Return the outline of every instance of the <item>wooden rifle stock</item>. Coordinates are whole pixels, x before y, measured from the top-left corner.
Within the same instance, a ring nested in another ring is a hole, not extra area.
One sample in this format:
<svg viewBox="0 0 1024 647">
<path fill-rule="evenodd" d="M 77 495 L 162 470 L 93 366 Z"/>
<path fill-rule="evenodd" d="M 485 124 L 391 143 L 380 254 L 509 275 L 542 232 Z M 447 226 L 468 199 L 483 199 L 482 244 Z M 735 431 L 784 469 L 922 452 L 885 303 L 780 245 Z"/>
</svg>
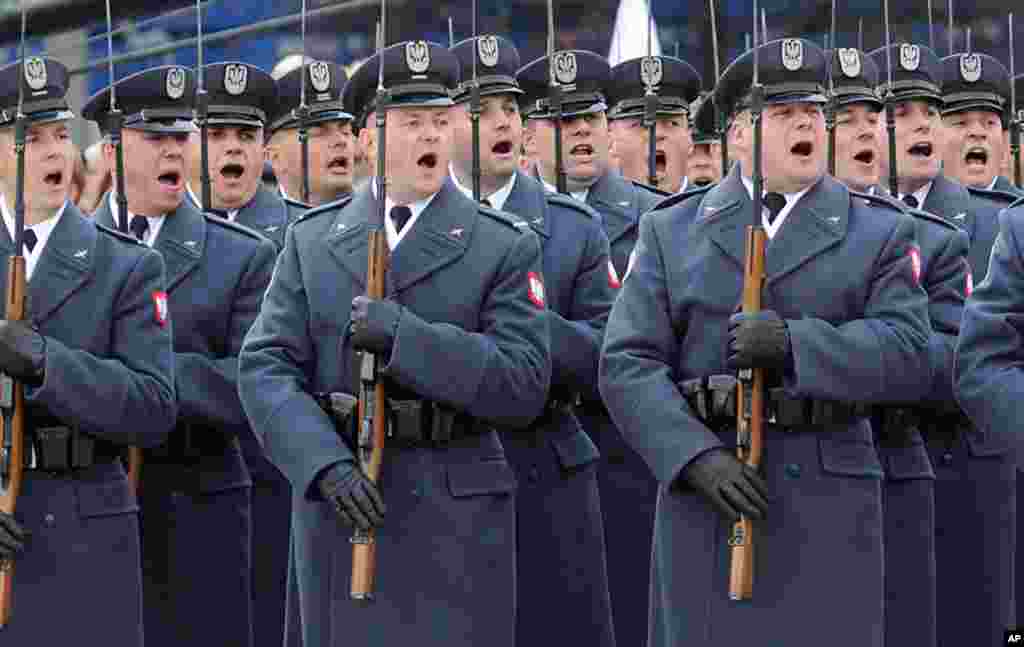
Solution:
<svg viewBox="0 0 1024 647">
<path fill-rule="evenodd" d="M 0 510 L 10 515 L 14 514 L 22 482 L 24 463 L 25 407 L 23 385 L 3 374 L 0 378 L 0 399 L 3 409 L 0 459 L 2 486 L 0 490 Z M 24 319 L 27 284 L 25 258 L 17 254 L 9 257 L 6 292 L 5 316 L 8 320 L 19 321 Z M 10 622 L 12 607 L 13 561 L 4 561 L 0 566 L 0 627 L 6 626 Z"/>
<path fill-rule="evenodd" d="M 362 361 L 360 395 L 358 406 L 359 425 L 358 438 L 358 451 L 362 469 L 373 483 L 378 484 L 383 458 L 386 424 L 386 396 L 383 382 L 377 375 L 376 355 L 364 351 Z M 372 601 L 373 597 L 376 560 L 375 531 L 371 529 L 367 531 L 355 530 L 351 539 L 353 550 L 350 596 L 353 600 Z M 366 296 L 372 299 L 383 299 L 385 291 L 384 277 L 387 263 L 388 249 L 384 228 L 370 232 Z"/>
<path fill-rule="evenodd" d="M 764 369 L 742 369 L 737 390 L 737 417 L 739 442 L 737 446 L 737 457 L 755 470 L 759 467 L 763 449 Z M 752 521 L 744 516 L 734 524 L 729 542 L 731 559 L 729 597 L 733 600 L 743 600 L 752 598 L 754 565 L 754 531 Z M 764 279 L 766 236 L 764 228 L 748 226 L 746 237 L 746 253 L 742 299 L 742 309 L 744 313 L 755 313 L 761 309 L 761 295 Z"/>
</svg>

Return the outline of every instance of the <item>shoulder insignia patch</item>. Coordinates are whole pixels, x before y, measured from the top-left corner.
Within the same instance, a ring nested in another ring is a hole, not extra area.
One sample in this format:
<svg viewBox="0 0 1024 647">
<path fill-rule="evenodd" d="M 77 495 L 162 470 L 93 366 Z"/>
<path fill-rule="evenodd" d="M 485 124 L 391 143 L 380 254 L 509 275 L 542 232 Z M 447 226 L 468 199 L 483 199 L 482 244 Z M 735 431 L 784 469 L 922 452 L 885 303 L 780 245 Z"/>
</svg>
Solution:
<svg viewBox="0 0 1024 647">
<path fill-rule="evenodd" d="M 912 274 L 915 285 L 920 285 L 922 269 L 922 262 L 919 248 L 913 245 L 909 247 L 908 254 L 911 260 Z"/>
<path fill-rule="evenodd" d="M 527 274 L 528 282 L 527 295 L 531 302 L 536 306 L 541 309 L 545 308 L 546 303 L 545 298 L 545 292 L 543 282 L 538 273 L 532 271 Z"/>
<path fill-rule="evenodd" d="M 153 291 L 152 296 L 154 304 L 154 320 L 159 326 L 163 327 L 167 326 L 169 309 L 168 304 L 168 297 L 166 292 L 162 291 Z"/>
<path fill-rule="evenodd" d="M 615 269 L 615 268 L 610 259 L 607 261 L 608 273 L 608 278 L 609 286 L 614 289 L 618 289 L 621 288 L 621 282 Z M 631 258 L 632 260 L 632 253 Z"/>
</svg>

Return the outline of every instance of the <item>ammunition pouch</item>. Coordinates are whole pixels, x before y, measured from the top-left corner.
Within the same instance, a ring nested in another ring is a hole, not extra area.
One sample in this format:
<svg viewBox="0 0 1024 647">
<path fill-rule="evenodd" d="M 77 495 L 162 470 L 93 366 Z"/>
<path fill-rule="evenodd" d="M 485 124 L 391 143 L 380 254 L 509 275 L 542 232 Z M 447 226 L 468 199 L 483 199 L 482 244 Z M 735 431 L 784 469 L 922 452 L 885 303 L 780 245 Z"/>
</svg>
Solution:
<svg viewBox="0 0 1024 647">
<path fill-rule="evenodd" d="M 398 400 L 388 399 L 389 421 L 389 438 L 401 446 L 412 447 L 442 447 L 450 443 L 474 434 L 475 422 L 472 417 L 435 402 L 423 400 Z"/>
<path fill-rule="evenodd" d="M 193 463 L 205 456 L 219 456 L 224 454 L 230 446 L 231 438 L 218 428 L 195 425 L 187 423 L 180 423 L 173 429 L 164 443 L 154 448 L 146 449 L 143 460 L 157 464 L 168 464 Z"/>
<path fill-rule="evenodd" d="M 35 427 L 26 435 L 24 451 L 25 467 L 28 469 L 53 473 L 63 473 L 86 468 L 98 463 L 113 461 L 119 457 L 119 452 L 113 444 L 66 426 Z"/>
<path fill-rule="evenodd" d="M 764 418 L 767 423 L 794 430 L 804 427 L 813 427 L 850 424 L 870 414 L 870 408 L 864 405 L 809 398 L 793 398 L 786 394 L 785 389 L 780 387 L 766 389 Z M 735 429 L 737 422 L 737 404 L 736 395 L 738 380 L 735 376 L 718 374 L 678 382 L 678 387 L 696 416 L 712 430 L 719 431 Z"/>
</svg>

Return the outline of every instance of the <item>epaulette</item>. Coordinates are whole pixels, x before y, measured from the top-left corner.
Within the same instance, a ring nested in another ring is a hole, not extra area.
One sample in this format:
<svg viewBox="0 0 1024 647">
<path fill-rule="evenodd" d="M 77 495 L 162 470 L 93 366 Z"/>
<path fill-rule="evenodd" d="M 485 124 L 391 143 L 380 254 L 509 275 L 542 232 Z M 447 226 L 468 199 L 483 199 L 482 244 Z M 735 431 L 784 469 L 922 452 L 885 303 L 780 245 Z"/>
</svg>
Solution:
<svg viewBox="0 0 1024 647">
<path fill-rule="evenodd" d="M 545 196 L 548 203 L 573 210 L 591 219 L 600 221 L 600 215 L 594 210 L 584 203 L 563 194 L 553 193 L 546 193 Z"/>
<path fill-rule="evenodd" d="M 692 188 L 680 193 L 670 195 L 653 206 L 649 211 L 656 211 L 666 209 L 676 205 L 691 197 L 704 194 L 716 185 L 710 184 L 705 186 Z"/>
<path fill-rule="evenodd" d="M 1000 190 L 992 190 L 973 187 L 966 187 L 971 195 L 988 199 L 1007 205 L 1011 205 L 1021 198 L 1020 196 Z"/>
<path fill-rule="evenodd" d="M 207 222 L 228 230 L 240 233 L 250 238 L 262 241 L 268 239 L 262 234 L 250 228 L 228 220 L 225 218 L 204 212 L 203 214 Z"/>
<path fill-rule="evenodd" d="M 283 200 L 287 205 L 302 209 L 311 209 L 312 206 L 303 202 L 290 198 L 291 197 L 282 196 Z"/>
<path fill-rule="evenodd" d="M 1019 207 L 1024 206 L 1024 196 L 1020 196 L 1014 203 L 1010 204 L 1007 208 L 1015 208 Z"/>
<path fill-rule="evenodd" d="M 919 209 L 908 209 L 905 211 L 915 217 L 937 224 L 954 231 L 960 230 L 960 228 L 955 224 L 947 219 L 930 212 Z"/>
<path fill-rule="evenodd" d="M 310 219 L 328 212 L 334 211 L 347 205 L 353 199 L 351 194 L 337 200 L 317 207 L 311 208 L 296 219 L 292 224 L 293 227 Z"/>
<path fill-rule="evenodd" d="M 529 223 L 508 212 L 501 211 L 478 204 L 478 209 L 481 214 L 489 217 L 517 231 L 521 231 L 530 226 Z"/>
<path fill-rule="evenodd" d="M 112 228 L 94 221 L 97 230 L 113 236 L 125 242 L 132 243 L 130 244 L 145 246 L 144 243 L 136 239 L 133 235 L 122 232 L 118 229 Z"/>
<path fill-rule="evenodd" d="M 656 195 L 666 197 L 673 195 L 673 194 L 644 183 L 634 180 L 629 180 L 633 185 L 637 187 L 645 190 Z"/>
<path fill-rule="evenodd" d="M 886 207 L 900 213 L 907 213 L 908 211 L 904 204 L 888 196 L 865 193 L 850 190 L 849 193 L 852 197 L 860 198 L 875 205 Z"/>
</svg>

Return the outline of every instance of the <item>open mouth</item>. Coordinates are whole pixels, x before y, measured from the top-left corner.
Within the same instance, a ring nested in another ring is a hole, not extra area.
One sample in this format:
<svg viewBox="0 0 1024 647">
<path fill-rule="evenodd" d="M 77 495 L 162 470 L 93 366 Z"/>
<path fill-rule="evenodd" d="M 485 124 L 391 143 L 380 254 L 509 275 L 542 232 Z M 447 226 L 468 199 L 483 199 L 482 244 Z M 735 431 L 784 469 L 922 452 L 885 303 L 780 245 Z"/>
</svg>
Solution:
<svg viewBox="0 0 1024 647">
<path fill-rule="evenodd" d="M 658 150 L 655 154 L 655 165 L 656 169 L 660 172 L 664 172 L 667 162 L 667 157 L 664 151 Z"/>
<path fill-rule="evenodd" d="M 570 153 L 572 156 L 581 157 L 588 157 L 594 154 L 594 149 L 592 145 L 586 144 L 577 144 L 571 148 Z"/>
<path fill-rule="evenodd" d="M 492 152 L 498 155 L 507 155 L 512 153 L 513 147 L 511 141 L 498 141 L 492 148 Z"/>
<path fill-rule="evenodd" d="M 989 157 L 988 151 L 983 148 L 977 147 L 973 147 L 968 150 L 965 156 L 965 162 L 968 166 L 974 164 L 983 166 L 987 165 Z"/>
<path fill-rule="evenodd" d="M 245 169 L 241 164 L 233 163 L 224 165 L 220 172 L 222 176 L 230 180 L 238 180 L 244 173 Z"/>
<path fill-rule="evenodd" d="M 45 184 L 54 188 L 62 186 L 63 180 L 63 171 L 55 171 L 45 175 L 44 180 Z"/>
<path fill-rule="evenodd" d="M 868 149 L 858 152 L 853 158 L 854 160 L 863 164 L 868 165 L 872 164 L 875 159 L 875 154 L 873 150 Z"/>
<path fill-rule="evenodd" d="M 917 143 L 911 146 L 908 150 L 909 155 L 916 157 L 931 157 L 933 150 L 932 144 L 927 142 L 920 143 Z"/>
<path fill-rule="evenodd" d="M 421 167 L 432 170 L 437 167 L 438 158 L 436 153 L 428 153 L 418 157 L 417 164 Z"/>
<path fill-rule="evenodd" d="M 166 187 L 173 188 L 178 187 L 181 179 L 181 174 L 176 171 L 172 171 L 161 174 L 157 177 L 159 183 Z"/>
<path fill-rule="evenodd" d="M 695 180 L 696 186 L 701 187 L 706 186 L 712 183 L 712 181 L 710 178 L 702 177 Z"/>
<path fill-rule="evenodd" d="M 806 141 L 800 142 L 792 146 L 790 150 L 793 155 L 806 158 L 811 156 L 813 152 L 813 143 Z"/>
<path fill-rule="evenodd" d="M 346 171 L 350 167 L 349 158 L 345 156 L 338 156 L 330 159 L 326 167 L 330 170 Z"/>
</svg>

